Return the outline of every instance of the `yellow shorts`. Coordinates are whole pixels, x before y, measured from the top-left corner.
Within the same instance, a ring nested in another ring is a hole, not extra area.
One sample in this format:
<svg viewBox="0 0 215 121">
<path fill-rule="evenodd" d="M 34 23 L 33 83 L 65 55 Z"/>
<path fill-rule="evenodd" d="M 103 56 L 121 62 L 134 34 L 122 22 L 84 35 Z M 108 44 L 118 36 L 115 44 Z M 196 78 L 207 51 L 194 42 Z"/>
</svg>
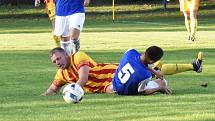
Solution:
<svg viewBox="0 0 215 121">
<path fill-rule="evenodd" d="M 179 0 L 180 4 L 180 11 L 182 12 L 197 11 L 199 7 L 200 0 Z"/>
<path fill-rule="evenodd" d="M 55 19 L 55 5 L 54 0 L 46 0 L 44 1 L 46 6 L 46 10 L 50 20 L 53 21 L 51 20 Z"/>
</svg>

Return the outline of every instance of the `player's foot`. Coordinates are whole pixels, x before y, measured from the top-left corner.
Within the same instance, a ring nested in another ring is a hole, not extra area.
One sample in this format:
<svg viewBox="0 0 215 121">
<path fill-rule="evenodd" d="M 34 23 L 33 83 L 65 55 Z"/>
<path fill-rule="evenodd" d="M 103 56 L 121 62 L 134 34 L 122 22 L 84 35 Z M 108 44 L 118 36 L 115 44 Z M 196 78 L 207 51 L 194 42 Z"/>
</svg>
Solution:
<svg viewBox="0 0 215 121">
<path fill-rule="evenodd" d="M 79 51 L 80 47 L 80 40 L 75 40 L 74 42 L 73 40 L 73 44 L 72 51 L 73 49 L 73 54 Z"/>
<path fill-rule="evenodd" d="M 194 72 L 195 71 L 198 73 L 202 72 L 202 68 L 203 56 L 203 52 L 199 52 L 196 60 L 193 61 L 192 64 L 194 68 Z"/>
<path fill-rule="evenodd" d="M 191 36 L 188 36 L 188 40 L 187 38 L 186 43 L 193 43 L 192 39 L 191 41 Z"/>
<path fill-rule="evenodd" d="M 188 39 L 189 42 L 191 40 L 191 36 L 189 34 Z"/>
<path fill-rule="evenodd" d="M 195 36 L 190 36 L 190 40 L 194 42 L 195 40 L 196 42 L 196 40 Z"/>
</svg>

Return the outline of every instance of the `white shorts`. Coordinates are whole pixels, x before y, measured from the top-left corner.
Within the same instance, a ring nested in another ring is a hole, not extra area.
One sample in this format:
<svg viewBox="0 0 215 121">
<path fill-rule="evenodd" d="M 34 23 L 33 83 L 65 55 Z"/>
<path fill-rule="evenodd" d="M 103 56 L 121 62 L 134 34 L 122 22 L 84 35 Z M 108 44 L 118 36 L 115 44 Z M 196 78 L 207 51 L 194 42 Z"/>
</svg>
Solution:
<svg viewBox="0 0 215 121">
<path fill-rule="evenodd" d="M 156 81 L 155 83 L 156 80 L 157 79 L 150 81 L 146 84 L 146 85 L 144 89 L 152 89 L 160 87 L 159 86 L 159 85 Z M 166 86 L 167 86 L 167 82 L 164 78 L 163 82 L 164 81 Z M 159 78 L 158 80 L 160 80 Z"/>
<path fill-rule="evenodd" d="M 82 31 L 85 19 L 85 13 L 77 13 L 67 16 L 56 16 L 55 19 L 55 26 L 54 33 L 56 36 L 60 36 L 67 37 L 69 36 L 69 29 L 71 28 L 75 28 L 81 31 Z"/>
<path fill-rule="evenodd" d="M 160 87 L 159 86 L 159 84 L 155 81 L 158 79 L 151 80 L 153 79 L 149 79 L 145 80 L 139 83 L 138 88 L 138 92 L 140 92 L 140 93 L 147 89 L 152 89 Z M 164 78 L 165 85 L 167 86 L 167 82 Z M 160 80 L 159 78 L 158 80 Z"/>
</svg>

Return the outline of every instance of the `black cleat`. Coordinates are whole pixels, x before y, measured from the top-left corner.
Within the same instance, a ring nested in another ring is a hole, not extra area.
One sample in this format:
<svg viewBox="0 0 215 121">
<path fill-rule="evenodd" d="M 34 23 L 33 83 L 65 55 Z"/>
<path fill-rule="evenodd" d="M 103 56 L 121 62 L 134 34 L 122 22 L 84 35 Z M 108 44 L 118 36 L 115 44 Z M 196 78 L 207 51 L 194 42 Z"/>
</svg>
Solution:
<svg viewBox="0 0 215 121">
<path fill-rule="evenodd" d="M 202 68 L 203 56 L 203 52 L 199 52 L 198 55 L 197 59 L 194 61 L 192 63 L 194 70 L 195 71 L 198 73 L 202 72 Z"/>
</svg>

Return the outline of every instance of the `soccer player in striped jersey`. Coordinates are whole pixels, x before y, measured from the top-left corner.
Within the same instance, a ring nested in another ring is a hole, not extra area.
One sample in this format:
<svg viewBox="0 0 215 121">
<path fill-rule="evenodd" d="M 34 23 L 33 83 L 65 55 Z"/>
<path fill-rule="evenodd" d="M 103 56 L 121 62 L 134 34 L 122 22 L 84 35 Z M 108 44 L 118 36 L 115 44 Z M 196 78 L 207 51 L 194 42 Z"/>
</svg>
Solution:
<svg viewBox="0 0 215 121">
<path fill-rule="evenodd" d="M 157 51 L 153 51 L 156 46 L 150 47 L 142 54 L 133 49 L 127 51 L 123 56 L 119 64 L 98 64 L 91 58 L 85 53 L 80 51 L 70 56 L 61 48 L 55 48 L 51 50 L 50 55 L 52 62 L 59 68 L 54 79 L 52 83 L 47 90 L 41 95 L 46 95 L 55 94 L 59 91 L 62 86 L 68 83 L 77 83 L 82 86 L 86 93 L 115 93 L 124 95 L 135 94 L 152 94 L 156 92 L 170 93 L 169 89 L 167 88 L 166 81 L 163 77 L 163 75 L 174 74 L 187 71 L 192 71 L 201 72 L 202 68 L 202 64 L 203 54 L 202 52 L 199 53 L 197 59 L 191 64 L 162 64 L 158 62 L 154 65 L 162 71 L 158 72 L 154 69 L 147 65 L 156 62 L 154 61 L 159 59 L 162 54 L 156 57 Z M 151 80 L 151 73 L 155 73 L 154 74 L 161 79 Z"/>
<path fill-rule="evenodd" d="M 78 83 L 83 88 L 86 93 L 101 93 L 110 92 L 108 86 L 111 85 L 112 79 L 116 70 L 117 66 L 117 64 L 98 64 L 91 58 L 85 53 L 80 51 L 76 53 L 71 55 L 71 57 L 61 48 L 54 48 L 50 53 L 51 59 L 53 63 L 57 65 L 59 69 L 58 70 L 54 79 L 54 80 L 50 86 L 45 93 L 41 94 L 44 95 L 54 94 L 58 92 L 62 86 L 68 83 Z"/>
<path fill-rule="evenodd" d="M 185 20 L 185 26 L 188 32 L 189 36 L 188 41 L 194 41 L 196 40 L 196 36 L 194 35 L 196 35 L 197 27 L 197 16 L 200 0 L 179 0 L 180 4 L 180 11 L 183 12 Z"/>
<path fill-rule="evenodd" d="M 61 47 L 70 55 L 71 53 L 75 53 L 79 50 L 80 46 L 80 40 L 79 35 L 80 37 L 80 32 L 82 31 L 85 19 L 85 9 L 84 7 L 88 5 L 90 1 L 91 0 L 56 0 L 56 11 L 55 24 L 55 28 L 54 32 L 57 36 L 61 37 Z"/>
<path fill-rule="evenodd" d="M 54 31 L 55 17 L 55 5 L 54 0 L 44 0 L 46 8 L 46 11 L 48 15 L 52 25 L 53 40 L 54 40 L 57 47 L 60 47 L 60 37 L 58 37 L 53 33 Z M 38 7 L 40 4 L 40 0 L 35 0 L 35 7 Z"/>
</svg>

